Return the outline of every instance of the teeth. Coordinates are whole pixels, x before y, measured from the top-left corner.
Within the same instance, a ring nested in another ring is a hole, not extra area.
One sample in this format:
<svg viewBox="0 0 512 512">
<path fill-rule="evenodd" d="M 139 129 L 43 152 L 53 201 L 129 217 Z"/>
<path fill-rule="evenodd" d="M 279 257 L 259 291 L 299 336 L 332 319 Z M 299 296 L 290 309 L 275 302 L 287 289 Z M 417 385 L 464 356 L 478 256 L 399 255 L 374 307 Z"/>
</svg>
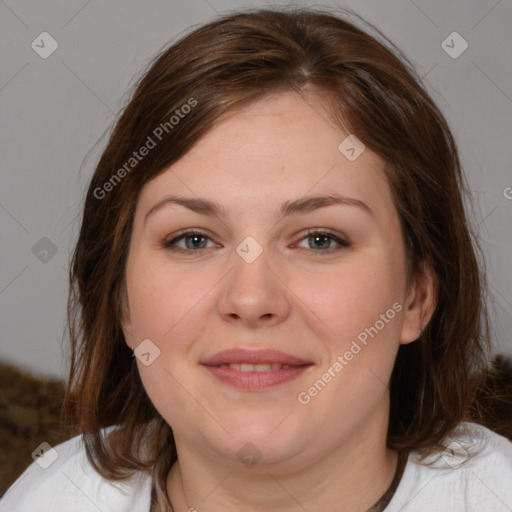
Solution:
<svg viewBox="0 0 512 512">
<path fill-rule="evenodd" d="M 232 363 L 230 364 L 223 364 L 219 366 L 224 367 L 228 367 L 235 370 L 245 372 L 249 372 L 253 371 L 260 372 L 266 372 L 273 371 L 281 369 L 289 369 L 294 366 L 288 365 L 284 365 L 277 363 L 263 363 L 259 364 L 237 363 Z"/>
</svg>

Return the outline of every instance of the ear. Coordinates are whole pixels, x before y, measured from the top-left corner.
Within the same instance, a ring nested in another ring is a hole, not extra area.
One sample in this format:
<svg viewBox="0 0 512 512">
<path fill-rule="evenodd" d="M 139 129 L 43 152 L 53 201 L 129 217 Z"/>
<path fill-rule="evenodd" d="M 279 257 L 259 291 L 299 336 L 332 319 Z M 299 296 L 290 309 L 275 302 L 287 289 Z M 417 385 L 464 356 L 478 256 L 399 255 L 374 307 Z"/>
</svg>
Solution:
<svg viewBox="0 0 512 512">
<path fill-rule="evenodd" d="M 430 266 L 422 264 L 419 269 L 411 278 L 408 288 L 407 296 L 404 307 L 403 321 L 400 340 L 400 344 L 408 344 L 418 339 L 430 320 L 435 310 L 438 301 L 437 290 L 437 281 L 435 275 Z"/>
</svg>

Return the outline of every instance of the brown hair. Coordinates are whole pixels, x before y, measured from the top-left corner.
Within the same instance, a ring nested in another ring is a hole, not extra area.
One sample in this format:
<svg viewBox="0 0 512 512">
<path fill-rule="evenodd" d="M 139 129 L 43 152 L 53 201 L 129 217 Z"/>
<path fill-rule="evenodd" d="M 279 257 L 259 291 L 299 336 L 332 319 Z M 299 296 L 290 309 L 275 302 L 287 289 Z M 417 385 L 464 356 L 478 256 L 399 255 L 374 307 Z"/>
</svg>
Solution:
<svg viewBox="0 0 512 512">
<path fill-rule="evenodd" d="M 405 57 L 373 26 L 374 37 L 350 22 L 325 12 L 302 9 L 290 11 L 256 10 L 225 16 L 193 31 L 158 56 L 138 84 L 117 123 L 90 182 L 70 274 L 69 319 L 72 355 L 66 406 L 77 432 L 83 433 L 89 458 L 99 472 L 110 479 L 126 478 L 134 469 L 156 470 L 158 483 L 165 489 L 165 474 L 176 459 L 173 433 L 148 399 L 119 324 L 124 300 L 124 274 L 136 202 L 143 185 L 181 158 L 205 133 L 234 110 L 265 95 L 286 90 L 310 91 L 325 101 L 326 111 L 340 127 L 355 134 L 366 146 L 382 158 L 403 229 L 409 275 L 427 264 L 433 271 L 437 282 L 438 305 L 430 322 L 417 341 L 400 347 L 390 382 L 391 405 L 388 444 L 391 449 L 431 451 L 462 421 L 470 418 L 475 386 L 488 358 L 488 328 L 483 273 L 476 257 L 478 246 L 467 221 L 462 200 L 467 191 L 454 139 L 443 117 Z M 165 139 L 132 167 L 125 166 L 137 149 L 143 146 L 159 126 L 165 126 Z M 178 108 L 194 104 L 176 123 L 170 120 Z M 103 435 L 102 428 L 118 424 L 115 435 Z"/>
</svg>

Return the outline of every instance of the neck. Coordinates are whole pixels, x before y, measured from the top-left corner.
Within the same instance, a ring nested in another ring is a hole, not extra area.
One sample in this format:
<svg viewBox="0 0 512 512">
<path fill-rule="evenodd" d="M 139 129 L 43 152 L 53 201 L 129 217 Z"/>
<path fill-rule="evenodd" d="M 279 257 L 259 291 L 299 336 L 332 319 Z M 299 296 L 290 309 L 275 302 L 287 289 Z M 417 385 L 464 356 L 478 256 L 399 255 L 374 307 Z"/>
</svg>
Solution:
<svg viewBox="0 0 512 512">
<path fill-rule="evenodd" d="M 185 512 L 191 510 L 215 512 L 254 512 L 274 510 L 295 512 L 301 508 L 310 512 L 330 510 L 342 510 L 346 512 L 365 512 L 379 500 L 391 484 L 397 467 L 397 453 L 386 448 L 387 415 L 379 421 L 374 418 L 366 425 L 357 427 L 357 431 L 343 440 L 335 449 L 331 448 L 311 461 L 295 461 L 291 459 L 282 464 L 263 465 L 259 464 L 249 468 L 220 457 L 207 457 L 191 443 L 175 435 L 179 460 L 170 470 L 167 480 L 167 490 L 174 512 Z"/>
</svg>

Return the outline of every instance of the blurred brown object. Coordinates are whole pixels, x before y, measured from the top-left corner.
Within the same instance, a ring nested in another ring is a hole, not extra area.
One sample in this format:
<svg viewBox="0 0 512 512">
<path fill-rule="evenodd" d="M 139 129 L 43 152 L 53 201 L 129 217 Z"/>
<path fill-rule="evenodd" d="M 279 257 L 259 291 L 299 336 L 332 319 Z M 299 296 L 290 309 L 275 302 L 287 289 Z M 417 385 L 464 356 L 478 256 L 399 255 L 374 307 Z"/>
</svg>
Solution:
<svg viewBox="0 0 512 512">
<path fill-rule="evenodd" d="M 478 390 L 475 396 L 474 403 L 474 413 L 472 421 L 481 424 L 512 441 L 512 358 L 501 355 L 497 355 L 492 362 L 492 366 L 487 373 L 483 384 Z"/>
<path fill-rule="evenodd" d="M 33 460 L 30 454 L 43 442 L 48 442 L 52 447 L 71 437 L 69 429 L 66 429 L 60 419 L 64 392 L 64 384 L 62 380 L 48 377 L 38 377 L 14 365 L 0 362 L 0 497 L 4 494 L 8 488 L 20 475 Z"/>
</svg>

